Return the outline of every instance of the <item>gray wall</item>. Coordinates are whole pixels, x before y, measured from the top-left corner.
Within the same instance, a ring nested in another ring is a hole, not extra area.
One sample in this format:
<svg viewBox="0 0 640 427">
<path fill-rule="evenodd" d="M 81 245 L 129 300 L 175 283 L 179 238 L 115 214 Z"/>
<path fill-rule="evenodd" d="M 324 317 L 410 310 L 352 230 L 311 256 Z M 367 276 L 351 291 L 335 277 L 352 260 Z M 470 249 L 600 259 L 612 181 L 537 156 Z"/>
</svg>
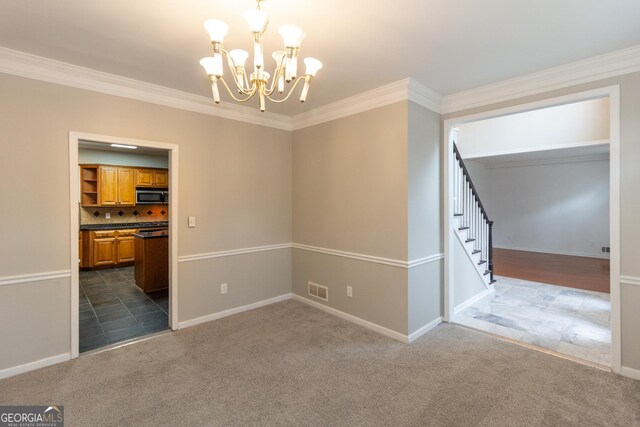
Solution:
<svg viewBox="0 0 640 427">
<path fill-rule="evenodd" d="M 412 261 L 443 253 L 443 234 L 441 228 L 442 196 L 441 173 L 441 115 L 409 101 L 408 120 L 408 231 L 408 259 Z M 408 299 L 409 335 L 443 314 L 442 301 L 443 258 L 426 264 L 414 267 L 409 270 L 408 284 L 409 290 Z"/>
<path fill-rule="evenodd" d="M 407 260 L 407 217 L 408 102 L 401 102 L 293 132 L 293 239 L 294 243 L 398 260 Z M 404 268 L 297 249 L 293 251 L 293 292 L 307 298 L 307 282 L 312 281 L 329 287 L 329 302 L 316 301 L 403 334 L 407 334 L 407 272 Z M 353 286 L 353 298 L 346 298 L 346 285 Z"/>
<path fill-rule="evenodd" d="M 0 230 L 4 242 L 0 247 L 0 277 L 68 270 L 70 265 L 69 230 L 69 210 L 69 130 L 178 144 L 180 149 L 179 188 L 180 217 L 170 219 L 179 222 L 179 256 L 291 242 L 291 136 L 288 132 L 32 80 L 0 74 L 1 116 L 0 139 L 4 155 L 0 156 Z M 179 316 L 182 321 L 289 293 L 291 289 L 290 248 L 222 258 L 179 263 Z M 0 286 L 0 312 L 8 318 L 0 326 L 0 336 L 5 344 L 0 354 L 0 370 L 64 353 L 70 352 L 70 279 L 65 279 Z M 198 217 L 198 228 L 187 228 L 187 217 L 191 215 Z M 219 295 L 219 283 L 229 283 L 228 295 Z"/>
<path fill-rule="evenodd" d="M 406 101 L 296 131 L 293 136 L 293 236 L 294 243 L 408 262 L 442 253 L 440 163 L 441 115 Z M 329 302 L 321 303 L 408 336 L 441 315 L 442 259 L 408 269 L 294 248 L 293 267 L 293 292 L 307 298 L 307 282 L 312 281 L 329 287 Z M 346 297 L 346 285 L 353 286 L 353 298 Z"/>
<path fill-rule="evenodd" d="M 95 149 L 79 148 L 78 153 L 78 160 L 80 164 L 89 164 L 93 163 L 113 165 L 132 166 L 160 168 L 168 168 L 168 155 L 159 155 L 141 154 L 134 151 L 130 152 L 106 151 Z"/>
<path fill-rule="evenodd" d="M 553 97 L 611 85 L 620 85 L 621 97 L 621 171 L 620 182 L 621 199 L 620 203 L 621 245 L 621 275 L 640 278 L 640 245 L 640 222 L 637 215 L 640 210 L 640 198 L 636 197 L 640 189 L 640 151 L 640 101 L 640 72 L 629 74 L 588 83 L 541 94 L 526 97 L 491 105 L 457 112 L 445 115 L 443 119 L 447 119 Z M 640 304 L 640 293 L 635 284 L 621 284 L 622 339 L 622 365 L 635 369 L 640 369 L 640 327 L 640 312 L 637 308 Z"/>
<path fill-rule="evenodd" d="M 485 185 L 481 198 L 490 217 L 494 222 L 494 246 L 509 249 L 529 250 L 578 256 L 609 257 L 601 251 L 601 246 L 609 246 L 609 159 L 602 160 L 549 163 L 515 167 L 497 167 L 493 165 L 485 170 Z"/>
</svg>

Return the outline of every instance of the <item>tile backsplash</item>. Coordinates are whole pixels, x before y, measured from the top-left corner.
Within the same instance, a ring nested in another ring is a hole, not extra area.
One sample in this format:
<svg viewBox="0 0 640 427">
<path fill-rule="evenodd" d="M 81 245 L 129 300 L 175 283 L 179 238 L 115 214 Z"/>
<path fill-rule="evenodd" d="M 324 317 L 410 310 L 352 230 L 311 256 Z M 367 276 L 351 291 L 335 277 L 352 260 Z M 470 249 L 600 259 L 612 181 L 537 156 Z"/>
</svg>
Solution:
<svg viewBox="0 0 640 427">
<path fill-rule="evenodd" d="M 135 222 L 149 222 L 168 221 L 168 205 L 140 205 L 135 207 L 80 207 L 80 225 L 93 224 L 128 223 Z M 106 213 L 110 213 L 110 218 L 105 218 Z"/>
</svg>

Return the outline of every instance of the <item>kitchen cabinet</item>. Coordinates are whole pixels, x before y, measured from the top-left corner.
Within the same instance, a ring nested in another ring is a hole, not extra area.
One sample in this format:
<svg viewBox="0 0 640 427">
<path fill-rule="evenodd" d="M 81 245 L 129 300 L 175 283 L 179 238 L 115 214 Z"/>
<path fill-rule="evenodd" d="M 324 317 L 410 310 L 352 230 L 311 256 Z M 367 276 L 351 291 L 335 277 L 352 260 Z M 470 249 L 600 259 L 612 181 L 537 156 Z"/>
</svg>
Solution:
<svg viewBox="0 0 640 427">
<path fill-rule="evenodd" d="M 168 188 L 169 182 L 168 169 L 140 168 L 99 164 L 82 164 L 80 168 L 80 202 L 82 207 L 101 207 L 136 206 L 136 187 L 145 187 Z"/>
<path fill-rule="evenodd" d="M 94 206 L 98 206 L 98 165 L 80 165 L 80 188 L 81 192 L 80 197 L 80 201 L 81 205 L 87 207 Z"/>
<path fill-rule="evenodd" d="M 134 261 L 134 238 L 133 236 L 137 230 L 119 230 L 116 238 L 117 246 L 117 258 L 116 263 L 121 264 Z"/>
<path fill-rule="evenodd" d="M 138 230 L 134 229 L 127 229 L 125 230 L 114 230 L 94 231 L 90 232 L 90 237 L 91 241 L 90 246 L 91 250 L 89 266 L 85 260 L 83 267 L 91 267 L 118 266 L 134 262 L 135 258 L 134 235 Z M 84 260 L 88 257 L 85 255 Z"/>
<path fill-rule="evenodd" d="M 168 187 L 168 169 L 136 169 L 135 183 L 136 187 L 155 187 L 164 188 Z"/>
<path fill-rule="evenodd" d="M 168 230 L 160 230 L 158 231 L 141 231 L 135 235 L 135 282 L 137 286 L 145 292 L 168 288 Z"/>
<path fill-rule="evenodd" d="M 100 206 L 135 206 L 135 169 L 131 168 L 101 165 L 99 168 L 99 179 L 98 183 L 99 195 L 98 200 Z"/>
<path fill-rule="evenodd" d="M 96 266 L 115 265 L 116 263 L 116 241 L 115 237 L 99 237 L 93 239 L 93 266 L 96 267 Z"/>
</svg>

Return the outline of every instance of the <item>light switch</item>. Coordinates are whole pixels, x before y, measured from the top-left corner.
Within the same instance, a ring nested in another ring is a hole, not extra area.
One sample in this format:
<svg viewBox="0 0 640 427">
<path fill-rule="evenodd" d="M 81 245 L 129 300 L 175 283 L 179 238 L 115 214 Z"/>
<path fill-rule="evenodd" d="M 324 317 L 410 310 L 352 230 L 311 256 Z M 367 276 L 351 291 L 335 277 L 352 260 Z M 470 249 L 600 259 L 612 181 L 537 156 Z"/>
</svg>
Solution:
<svg viewBox="0 0 640 427">
<path fill-rule="evenodd" d="M 110 219 L 111 216 L 109 212 L 107 212 L 106 214 L 105 212 L 105 217 L 106 219 Z"/>
<path fill-rule="evenodd" d="M 195 228 L 196 226 L 196 218 L 195 216 L 192 216 L 188 217 L 188 227 L 191 228 Z"/>
</svg>

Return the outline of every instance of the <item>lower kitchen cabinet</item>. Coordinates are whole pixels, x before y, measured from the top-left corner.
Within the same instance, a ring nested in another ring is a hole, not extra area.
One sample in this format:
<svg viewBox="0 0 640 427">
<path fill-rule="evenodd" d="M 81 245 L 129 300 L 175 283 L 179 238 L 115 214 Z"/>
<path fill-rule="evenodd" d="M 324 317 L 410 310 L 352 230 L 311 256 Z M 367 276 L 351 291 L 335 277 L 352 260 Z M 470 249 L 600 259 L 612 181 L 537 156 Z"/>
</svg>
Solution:
<svg viewBox="0 0 640 427">
<path fill-rule="evenodd" d="M 96 238 L 93 242 L 93 267 L 100 266 L 108 265 L 112 265 L 116 264 L 116 238 Z"/>
<path fill-rule="evenodd" d="M 139 230 L 136 229 L 125 229 L 121 230 L 113 230 L 83 231 L 83 236 L 81 240 L 82 251 L 81 262 L 81 268 L 112 267 L 127 265 L 131 265 L 135 259 L 134 239 L 133 235 Z"/>
</svg>

